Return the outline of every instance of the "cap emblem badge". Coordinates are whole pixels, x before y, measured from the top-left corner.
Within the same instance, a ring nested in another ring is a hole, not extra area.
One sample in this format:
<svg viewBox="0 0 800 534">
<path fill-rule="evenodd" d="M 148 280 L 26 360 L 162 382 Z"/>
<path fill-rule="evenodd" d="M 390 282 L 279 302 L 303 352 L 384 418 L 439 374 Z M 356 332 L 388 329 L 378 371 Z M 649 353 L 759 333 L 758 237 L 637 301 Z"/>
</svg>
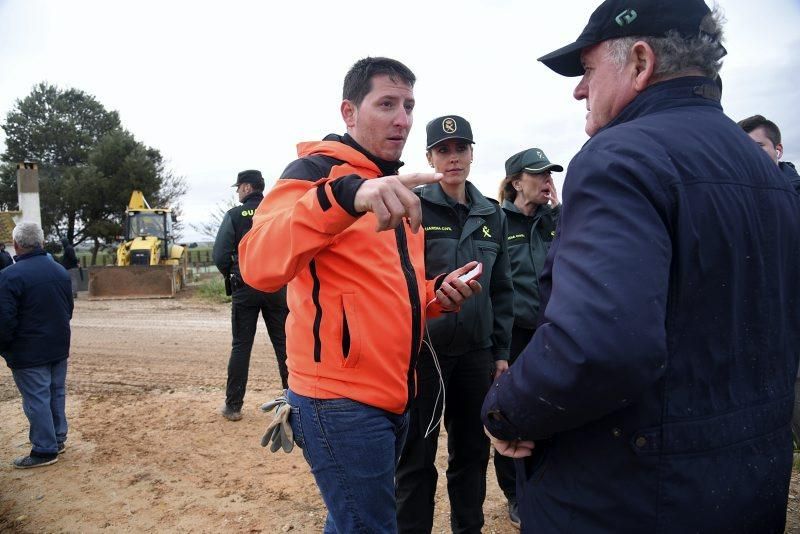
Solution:
<svg viewBox="0 0 800 534">
<path fill-rule="evenodd" d="M 632 9 L 627 9 L 622 12 L 615 18 L 615 22 L 621 27 L 631 24 L 638 16 L 637 12 Z"/>
<path fill-rule="evenodd" d="M 456 121 L 452 118 L 448 117 L 443 120 L 442 124 L 442 128 L 445 133 L 451 134 L 456 132 L 457 128 Z"/>
</svg>

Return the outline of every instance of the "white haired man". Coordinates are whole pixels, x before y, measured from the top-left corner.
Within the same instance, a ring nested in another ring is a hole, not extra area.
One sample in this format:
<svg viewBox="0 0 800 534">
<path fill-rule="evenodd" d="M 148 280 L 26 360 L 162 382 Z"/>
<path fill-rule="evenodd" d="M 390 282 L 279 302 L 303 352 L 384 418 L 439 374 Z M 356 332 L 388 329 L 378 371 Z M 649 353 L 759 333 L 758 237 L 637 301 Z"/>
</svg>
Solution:
<svg viewBox="0 0 800 534">
<path fill-rule="evenodd" d="M 30 454 L 13 460 L 13 466 L 22 469 L 44 466 L 57 462 L 58 454 L 64 451 L 68 428 L 65 410 L 65 384 L 70 342 L 70 321 L 73 309 L 73 302 L 70 276 L 62 266 L 51 259 L 43 249 L 43 231 L 37 223 L 24 222 L 17 225 L 12 233 L 14 247 L 17 252 L 16 263 L 0 272 L 0 352 L 11 371 L 22 398 L 24 412 L 29 421 Z"/>
</svg>

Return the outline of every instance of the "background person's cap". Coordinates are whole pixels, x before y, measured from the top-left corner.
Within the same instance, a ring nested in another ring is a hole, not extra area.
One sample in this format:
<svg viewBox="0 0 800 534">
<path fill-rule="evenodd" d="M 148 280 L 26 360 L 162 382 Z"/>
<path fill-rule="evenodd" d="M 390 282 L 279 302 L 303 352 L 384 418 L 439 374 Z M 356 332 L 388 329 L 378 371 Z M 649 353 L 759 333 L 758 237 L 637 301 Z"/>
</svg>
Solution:
<svg viewBox="0 0 800 534">
<path fill-rule="evenodd" d="M 699 35 L 701 22 L 711 11 L 703 0 L 606 0 L 593 12 L 586 27 L 575 42 L 543 56 L 537 59 L 557 73 L 568 77 L 584 75 L 584 70 L 581 60 L 581 51 L 585 48 L 610 39 L 633 36 L 663 37 L 672 29 L 686 37 Z M 720 58 L 725 55 L 725 50 L 722 46 Z"/>
<path fill-rule="evenodd" d="M 260 171 L 258 170 L 246 170 L 238 173 L 236 183 L 231 187 L 237 187 L 244 183 L 248 183 L 256 185 L 264 185 L 264 180 Z"/>
<path fill-rule="evenodd" d="M 538 148 L 531 148 L 518 153 L 510 157 L 505 164 L 506 176 L 510 176 L 525 171 L 534 174 L 541 173 L 549 170 L 557 172 L 562 172 L 564 168 L 560 165 L 551 163 L 542 150 Z"/>
<path fill-rule="evenodd" d="M 427 139 L 426 150 L 443 141 L 450 139 L 461 139 L 474 144 L 470 123 L 465 119 L 456 115 L 448 115 L 434 119 L 428 123 L 426 127 Z"/>
</svg>

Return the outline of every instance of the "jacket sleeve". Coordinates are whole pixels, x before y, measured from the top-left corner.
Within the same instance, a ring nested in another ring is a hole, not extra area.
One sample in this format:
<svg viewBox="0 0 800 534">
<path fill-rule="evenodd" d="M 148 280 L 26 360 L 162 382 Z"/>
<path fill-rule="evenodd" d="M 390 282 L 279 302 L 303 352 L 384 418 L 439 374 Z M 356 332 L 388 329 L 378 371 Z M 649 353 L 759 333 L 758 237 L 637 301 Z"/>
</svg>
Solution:
<svg viewBox="0 0 800 534">
<path fill-rule="evenodd" d="M 294 168 L 303 169 L 293 164 L 261 203 L 254 216 L 252 229 L 244 236 L 239 245 L 239 263 L 244 281 L 250 286 L 265 292 L 274 292 L 285 285 L 307 266 L 317 253 L 329 246 L 336 237 L 358 219 L 358 215 L 352 215 L 345 207 L 354 196 L 361 179 L 352 174 L 334 181 L 326 177 L 313 181 L 300 176 L 287 176 L 287 172 Z M 338 197 L 343 198 L 341 204 L 333 190 L 332 185 L 354 184 Z"/>
<path fill-rule="evenodd" d="M 8 278 L 0 273 L 0 326 L 0 354 L 11 346 L 18 324 L 18 304 L 19 292 Z"/>
<path fill-rule="evenodd" d="M 232 254 L 236 252 L 235 243 L 235 232 L 230 214 L 226 213 L 217 232 L 212 252 L 213 260 L 218 269 L 223 276 L 229 277 L 233 263 Z"/>
<path fill-rule="evenodd" d="M 426 280 L 426 311 L 425 316 L 426 320 L 438 317 L 445 313 L 449 313 L 443 310 L 441 304 L 437 301 L 436 292 L 442 284 L 448 273 L 444 273 L 435 277 L 434 279 Z"/>
<path fill-rule="evenodd" d="M 542 439 L 580 426 L 629 405 L 662 376 L 667 358 L 665 319 L 672 248 L 666 221 L 666 192 L 650 168 L 634 157 L 624 157 L 615 151 L 598 151 L 585 148 L 571 163 L 555 252 L 547 258 L 552 274 L 552 288 L 543 319 L 531 342 L 508 371 L 494 383 L 483 405 L 483 420 L 488 430 L 500 439 Z"/>
<path fill-rule="evenodd" d="M 493 329 L 492 336 L 493 354 L 495 360 L 508 360 L 511 341 L 511 334 L 514 317 L 514 293 L 510 262 L 508 251 L 508 225 L 506 215 L 498 205 L 497 209 L 501 219 L 502 237 L 500 250 L 492 270 L 491 286 L 489 287 L 493 313 Z"/>
</svg>

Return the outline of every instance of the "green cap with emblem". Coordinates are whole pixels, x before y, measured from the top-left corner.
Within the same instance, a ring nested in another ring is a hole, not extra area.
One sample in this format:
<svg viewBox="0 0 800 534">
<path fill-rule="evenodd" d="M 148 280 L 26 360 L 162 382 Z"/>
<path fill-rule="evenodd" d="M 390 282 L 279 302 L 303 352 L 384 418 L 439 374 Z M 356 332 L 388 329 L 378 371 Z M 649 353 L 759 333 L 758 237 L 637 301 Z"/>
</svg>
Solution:
<svg viewBox="0 0 800 534">
<path fill-rule="evenodd" d="M 510 157 L 505 163 L 506 175 L 510 176 L 524 171 L 533 174 L 541 173 L 547 171 L 562 172 L 564 168 L 560 165 L 551 163 L 542 150 L 538 148 L 531 148 L 520 152 Z"/>
</svg>

